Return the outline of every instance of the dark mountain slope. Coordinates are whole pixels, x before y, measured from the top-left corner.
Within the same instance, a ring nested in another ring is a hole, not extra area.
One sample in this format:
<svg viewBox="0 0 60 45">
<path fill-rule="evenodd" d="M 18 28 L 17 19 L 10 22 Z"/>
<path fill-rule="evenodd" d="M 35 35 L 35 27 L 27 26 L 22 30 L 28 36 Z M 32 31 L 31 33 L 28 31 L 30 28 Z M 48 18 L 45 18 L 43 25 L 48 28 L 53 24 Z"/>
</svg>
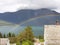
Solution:
<svg viewBox="0 0 60 45">
<path fill-rule="evenodd" d="M 12 12 L 0 13 L 0 20 L 9 21 L 7 22 L 16 23 L 14 24 L 18 23 L 17 24 L 20 23 L 29 19 L 32 18 L 44 15 L 44 16 L 47 15 L 52 14 L 56 15 L 60 15 L 60 14 L 54 11 L 47 9 L 43 9 L 45 8 L 36 10 L 28 9 L 20 10 L 16 12 Z"/>
</svg>

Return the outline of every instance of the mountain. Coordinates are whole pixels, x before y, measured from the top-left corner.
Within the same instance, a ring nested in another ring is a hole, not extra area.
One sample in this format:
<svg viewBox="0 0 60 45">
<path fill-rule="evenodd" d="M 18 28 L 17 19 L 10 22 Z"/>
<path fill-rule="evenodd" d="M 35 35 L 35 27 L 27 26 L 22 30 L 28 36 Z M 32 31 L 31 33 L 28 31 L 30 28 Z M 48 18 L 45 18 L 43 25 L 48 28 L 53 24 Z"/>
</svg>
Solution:
<svg viewBox="0 0 60 45">
<path fill-rule="evenodd" d="M 56 24 L 56 20 L 59 20 L 60 23 L 60 15 L 46 15 L 48 16 L 44 15 L 46 16 L 41 16 L 34 18 L 32 18 L 28 20 L 21 23 L 19 24 L 23 26 L 29 25 L 32 26 L 39 26 L 50 25 L 54 24 L 55 25 Z"/>
<path fill-rule="evenodd" d="M 16 12 L 12 12 L 0 13 L 0 20 L 2 20 L 16 24 L 22 23 L 23 22 L 29 19 L 41 16 L 50 15 L 48 14 L 52 15 L 50 14 L 55 15 L 60 15 L 60 14 L 54 11 L 48 9 L 42 8 L 44 9 L 39 9 L 35 10 L 29 9 L 20 10 Z"/>
</svg>

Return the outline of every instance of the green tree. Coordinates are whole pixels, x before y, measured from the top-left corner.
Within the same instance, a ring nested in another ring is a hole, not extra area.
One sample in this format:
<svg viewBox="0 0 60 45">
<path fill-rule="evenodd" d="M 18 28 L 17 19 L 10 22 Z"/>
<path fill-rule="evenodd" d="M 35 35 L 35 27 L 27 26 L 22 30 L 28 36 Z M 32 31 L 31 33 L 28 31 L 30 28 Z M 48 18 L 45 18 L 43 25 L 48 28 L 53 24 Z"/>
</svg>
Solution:
<svg viewBox="0 0 60 45">
<path fill-rule="evenodd" d="M 13 34 L 9 32 L 7 35 L 7 37 L 11 37 L 12 35 Z"/>
<path fill-rule="evenodd" d="M 16 38 L 14 33 L 9 32 L 7 35 L 8 39 L 9 37 L 10 43 L 16 43 Z"/>
<path fill-rule="evenodd" d="M 15 37 L 15 35 L 16 34 L 12 33 L 12 37 Z"/>
<path fill-rule="evenodd" d="M 4 33 L 3 38 L 6 38 L 6 35 Z"/>
<path fill-rule="evenodd" d="M 25 36 L 27 40 L 31 40 L 32 41 L 34 37 L 32 30 L 32 29 L 29 25 L 26 29 L 25 27 Z"/>
<path fill-rule="evenodd" d="M 40 42 L 44 42 L 44 36 L 39 36 L 39 38 Z"/>
<path fill-rule="evenodd" d="M 16 37 L 9 37 L 10 43 L 16 43 Z"/>
<path fill-rule="evenodd" d="M 19 34 L 17 38 L 19 40 L 23 41 L 24 40 L 28 40 L 32 41 L 34 37 L 32 30 L 33 29 L 29 26 L 27 26 L 24 31 Z"/>
<path fill-rule="evenodd" d="M 44 39 L 44 36 L 39 36 L 39 39 Z"/>
<path fill-rule="evenodd" d="M 0 38 L 2 38 L 2 33 L 0 31 Z"/>
</svg>

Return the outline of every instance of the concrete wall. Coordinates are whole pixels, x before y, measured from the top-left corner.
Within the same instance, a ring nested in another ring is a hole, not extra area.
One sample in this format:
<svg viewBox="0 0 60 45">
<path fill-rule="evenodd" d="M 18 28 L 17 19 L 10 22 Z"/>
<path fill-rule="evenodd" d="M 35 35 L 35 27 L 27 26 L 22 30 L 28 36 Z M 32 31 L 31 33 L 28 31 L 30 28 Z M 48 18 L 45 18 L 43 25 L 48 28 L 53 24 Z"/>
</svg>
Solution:
<svg viewBox="0 0 60 45">
<path fill-rule="evenodd" d="M 44 28 L 44 45 L 60 45 L 60 25 L 45 25 Z"/>
<path fill-rule="evenodd" d="M 8 38 L 0 38 L 0 45 L 10 45 L 10 42 Z"/>
</svg>

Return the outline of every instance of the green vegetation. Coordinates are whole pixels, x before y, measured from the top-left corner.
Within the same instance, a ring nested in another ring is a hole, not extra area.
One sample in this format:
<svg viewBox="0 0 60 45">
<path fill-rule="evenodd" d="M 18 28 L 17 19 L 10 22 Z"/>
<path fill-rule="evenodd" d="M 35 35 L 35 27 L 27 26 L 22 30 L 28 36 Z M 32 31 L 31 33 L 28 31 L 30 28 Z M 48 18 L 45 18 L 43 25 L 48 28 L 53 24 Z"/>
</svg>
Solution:
<svg viewBox="0 0 60 45">
<path fill-rule="evenodd" d="M 44 42 L 44 39 L 40 39 L 40 42 Z"/>
<path fill-rule="evenodd" d="M 25 41 L 23 41 L 22 45 L 33 45 L 33 43 L 31 41 L 27 40 Z"/>
<path fill-rule="evenodd" d="M 20 44 L 25 45 L 33 45 L 33 40 L 35 36 L 34 35 L 31 27 L 29 26 L 28 26 L 24 29 L 25 30 L 21 32 L 17 35 L 16 35 L 13 33 L 9 32 L 6 36 L 6 34 L 1 35 L 3 34 L 0 32 L 0 38 L 9 38 L 11 44 L 12 43 L 16 43 L 18 45 L 22 45 Z M 40 41 L 41 42 L 45 41 L 44 40 L 43 36 L 38 36 L 38 37 Z"/>
<path fill-rule="evenodd" d="M 25 28 L 25 30 L 18 35 L 17 38 L 19 40 L 23 40 L 21 41 L 25 40 L 29 40 L 32 41 L 34 37 L 32 30 L 32 28 L 28 26 L 29 27 Z"/>
<path fill-rule="evenodd" d="M 3 37 L 1 31 L 0 34 L 0 38 L 2 38 Z"/>
<path fill-rule="evenodd" d="M 44 42 L 44 37 L 43 36 L 39 36 L 39 38 L 40 42 Z"/>
<path fill-rule="evenodd" d="M 21 44 L 22 42 L 22 45 L 32 45 L 32 43 L 34 36 L 32 30 L 33 29 L 29 26 L 27 27 L 26 27 L 24 31 L 19 34 L 18 33 L 17 39 L 18 40 L 16 41 L 20 41 Z M 20 44 L 18 43 L 20 42 L 17 42 L 18 45 Z"/>
<path fill-rule="evenodd" d="M 3 37 L 6 38 L 6 35 L 4 33 Z"/>
</svg>

